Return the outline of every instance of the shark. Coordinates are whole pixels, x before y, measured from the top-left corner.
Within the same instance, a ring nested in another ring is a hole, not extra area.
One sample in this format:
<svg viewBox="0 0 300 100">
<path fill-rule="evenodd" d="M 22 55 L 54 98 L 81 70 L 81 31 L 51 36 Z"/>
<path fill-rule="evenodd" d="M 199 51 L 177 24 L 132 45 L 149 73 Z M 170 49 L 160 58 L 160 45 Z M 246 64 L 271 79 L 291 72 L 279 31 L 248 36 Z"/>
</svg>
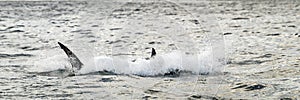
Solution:
<svg viewBox="0 0 300 100">
<path fill-rule="evenodd" d="M 90 63 L 83 63 L 78 56 L 65 45 L 61 42 L 57 42 L 59 46 L 64 52 L 67 56 L 67 59 L 70 65 L 65 65 L 65 68 L 54 70 L 43 72 L 30 72 L 31 74 L 35 74 L 45 76 L 69 77 L 75 76 L 90 75 L 135 75 L 143 77 L 178 77 L 182 75 L 187 75 L 198 74 L 194 72 L 199 70 L 200 69 L 204 71 L 199 71 L 199 75 L 208 75 L 209 67 L 202 67 L 200 66 L 197 70 L 198 66 L 198 61 L 204 59 L 202 55 L 190 56 L 184 55 L 180 52 L 172 52 L 165 54 L 158 55 L 155 49 L 151 47 L 151 53 L 150 57 L 144 58 L 138 58 L 134 60 L 130 61 L 129 60 L 117 57 L 101 56 L 93 57 L 94 64 Z M 207 63 L 202 63 L 205 64 Z"/>
<path fill-rule="evenodd" d="M 66 46 L 60 42 L 58 42 L 58 44 L 60 47 L 65 53 L 66 54 L 71 65 L 72 66 L 69 72 L 70 74 L 67 76 L 75 76 L 75 73 L 79 71 L 84 65 L 78 57 Z M 150 58 L 152 58 L 156 56 L 156 50 L 153 48 L 152 47 L 151 52 Z M 105 70 L 102 72 L 109 73 L 113 73 Z M 171 73 L 173 73 L 172 71 Z"/>
</svg>

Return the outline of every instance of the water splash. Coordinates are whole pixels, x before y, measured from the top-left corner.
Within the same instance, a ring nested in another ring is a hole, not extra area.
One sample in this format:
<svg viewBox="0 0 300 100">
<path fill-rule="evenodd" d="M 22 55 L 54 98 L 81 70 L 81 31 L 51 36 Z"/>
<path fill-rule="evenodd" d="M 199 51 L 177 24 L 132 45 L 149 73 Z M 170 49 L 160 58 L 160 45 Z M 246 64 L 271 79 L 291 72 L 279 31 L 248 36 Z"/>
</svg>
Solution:
<svg viewBox="0 0 300 100">
<path fill-rule="evenodd" d="M 212 61 L 211 51 L 205 51 L 197 55 L 189 55 L 179 51 L 174 51 L 172 52 L 155 56 L 148 60 L 140 58 L 133 61 L 125 57 L 113 56 L 99 56 L 91 58 L 92 60 L 83 62 L 84 64 L 83 69 L 79 70 L 77 74 L 85 74 L 100 71 L 107 71 L 112 72 L 118 74 L 130 74 L 146 76 L 165 75 L 163 74 L 168 73 L 171 71 L 177 70 L 181 71 L 190 72 L 194 74 L 202 74 L 219 72 L 221 67 L 214 68 Z M 68 62 L 67 58 L 65 56 L 57 55 L 52 57 L 51 57 L 38 61 L 35 65 L 38 71 L 46 71 L 57 70 L 66 68 L 70 68 L 72 66 Z"/>
</svg>

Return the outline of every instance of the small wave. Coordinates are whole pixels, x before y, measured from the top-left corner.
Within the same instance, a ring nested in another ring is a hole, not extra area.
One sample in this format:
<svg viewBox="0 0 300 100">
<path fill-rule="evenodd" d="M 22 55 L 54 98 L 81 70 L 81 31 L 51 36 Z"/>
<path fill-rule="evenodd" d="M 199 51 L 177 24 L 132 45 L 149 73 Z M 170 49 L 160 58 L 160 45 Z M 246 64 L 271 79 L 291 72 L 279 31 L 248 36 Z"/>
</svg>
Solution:
<svg viewBox="0 0 300 100">
<path fill-rule="evenodd" d="M 19 49 L 24 49 L 22 50 L 29 51 L 40 50 L 40 48 L 37 48 L 29 46 L 22 46 L 24 47 L 19 47 Z"/>
<path fill-rule="evenodd" d="M 10 26 L 2 30 L 0 30 L 1 31 L 7 31 L 15 28 L 26 27 L 23 25 L 16 25 L 14 26 Z M 15 32 L 25 32 L 22 30 L 14 30 L 9 32 L 12 32 L 10 33 Z"/>
<path fill-rule="evenodd" d="M 0 54 L 0 58 L 9 58 L 22 57 L 32 57 L 34 55 L 30 54 Z"/>
</svg>

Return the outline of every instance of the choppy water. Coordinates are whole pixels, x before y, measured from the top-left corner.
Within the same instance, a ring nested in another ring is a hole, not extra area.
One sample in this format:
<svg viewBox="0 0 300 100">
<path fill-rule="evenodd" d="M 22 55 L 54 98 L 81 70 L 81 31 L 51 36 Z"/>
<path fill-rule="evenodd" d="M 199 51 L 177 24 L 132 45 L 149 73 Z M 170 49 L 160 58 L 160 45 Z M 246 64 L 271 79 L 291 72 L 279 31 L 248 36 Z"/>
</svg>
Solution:
<svg viewBox="0 0 300 100">
<path fill-rule="evenodd" d="M 183 90 L 174 88 L 170 90 L 154 89 L 150 87 L 157 86 L 159 89 L 165 86 L 158 86 L 162 82 L 166 82 L 172 84 L 183 84 L 186 82 L 197 82 L 198 77 L 208 77 L 199 75 L 202 73 L 214 72 L 212 68 L 211 60 L 207 60 L 210 54 L 207 48 L 202 48 L 202 52 L 198 52 L 199 48 L 192 43 L 196 41 L 188 39 L 187 33 L 191 33 L 201 29 L 196 29 L 192 30 L 193 26 L 187 27 L 183 25 L 192 25 L 197 28 L 198 26 L 191 22 L 182 22 L 176 21 L 176 17 L 191 15 L 174 5 L 164 1 L 138 2 L 102 1 L 96 2 L 76 1 L 72 2 L 62 1 L 1 1 L 0 18 L 0 38 L 1 80 L 1 93 L 0 97 L 4 99 L 55 99 L 96 99 L 116 99 L 120 98 L 125 99 L 138 99 L 157 98 L 153 94 L 165 95 L 165 98 L 172 98 L 185 96 L 179 91 L 185 91 L 192 92 L 196 90 L 182 88 Z M 65 68 L 71 67 L 68 61 L 67 57 L 57 44 L 57 42 L 62 42 L 69 46 L 79 57 L 85 65 L 76 75 L 78 76 L 68 77 Z M 149 59 L 151 48 L 156 48 L 159 54 L 154 58 Z M 179 69 L 183 71 L 180 77 L 169 72 Z M 173 14 L 183 14 L 179 16 L 169 17 L 164 15 Z M 157 6 L 162 6 L 162 8 L 154 9 Z M 107 69 L 110 72 L 102 72 Z M 182 52 L 176 52 L 175 50 L 184 51 Z M 203 42 L 202 45 L 208 45 Z M 191 85 L 192 87 L 197 88 L 196 86 Z M 205 38 L 205 34 L 201 37 Z"/>
<path fill-rule="evenodd" d="M 216 99 L 245 98 L 253 99 L 296 98 L 299 93 L 298 50 L 298 35 L 299 27 L 297 27 L 299 16 L 299 2 L 295 1 L 273 2 L 255 1 L 251 2 L 243 1 L 205 1 L 175 1 L 166 0 L 148 1 L 113 1 L 108 1 L 5 1 L 0 1 L 0 87 L 1 91 L 0 98 L 5 99 Z M 61 42 L 68 46 L 82 61 L 86 65 L 74 76 L 67 76 L 65 68 L 71 67 L 66 56 L 56 42 Z M 151 48 L 156 48 L 158 57 L 150 58 Z M 180 68 L 181 74 L 171 73 Z"/>
</svg>

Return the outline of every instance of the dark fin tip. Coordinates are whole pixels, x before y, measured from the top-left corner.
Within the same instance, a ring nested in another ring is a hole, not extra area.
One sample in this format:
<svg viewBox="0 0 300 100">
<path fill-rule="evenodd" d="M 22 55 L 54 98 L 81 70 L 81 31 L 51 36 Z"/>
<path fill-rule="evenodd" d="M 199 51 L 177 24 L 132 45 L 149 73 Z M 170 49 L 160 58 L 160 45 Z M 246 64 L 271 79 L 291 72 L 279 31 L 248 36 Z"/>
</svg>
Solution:
<svg viewBox="0 0 300 100">
<path fill-rule="evenodd" d="M 156 54 L 156 52 L 154 48 L 152 48 L 151 57 L 154 57 Z"/>
<path fill-rule="evenodd" d="M 68 48 L 66 46 L 59 42 L 58 43 L 61 48 L 61 49 Z"/>
</svg>

